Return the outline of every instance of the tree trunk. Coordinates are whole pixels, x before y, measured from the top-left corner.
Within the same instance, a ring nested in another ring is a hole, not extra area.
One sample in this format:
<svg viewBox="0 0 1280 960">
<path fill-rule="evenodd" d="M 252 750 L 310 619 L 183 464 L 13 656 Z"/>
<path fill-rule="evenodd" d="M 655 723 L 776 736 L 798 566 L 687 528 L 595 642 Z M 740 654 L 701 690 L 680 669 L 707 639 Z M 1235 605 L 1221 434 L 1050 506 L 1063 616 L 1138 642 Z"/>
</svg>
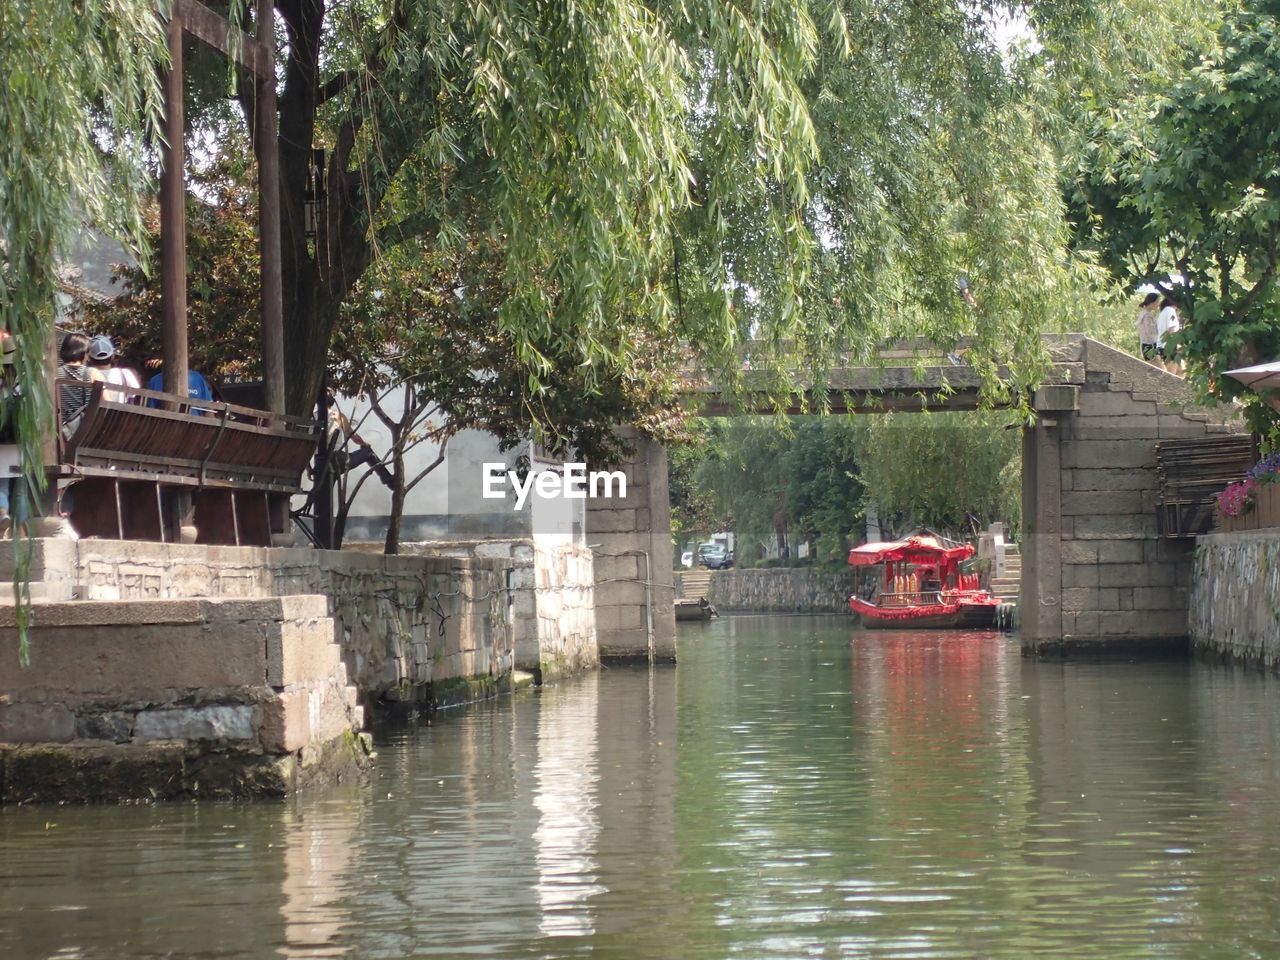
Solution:
<svg viewBox="0 0 1280 960">
<path fill-rule="evenodd" d="M 398 435 L 393 437 L 393 477 L 394 483 L 391 493 L 391 506 L 383 552 L 388 555 L 398 554 L 401 523 L 406 496 L 404 459 Z"/>
</svg>

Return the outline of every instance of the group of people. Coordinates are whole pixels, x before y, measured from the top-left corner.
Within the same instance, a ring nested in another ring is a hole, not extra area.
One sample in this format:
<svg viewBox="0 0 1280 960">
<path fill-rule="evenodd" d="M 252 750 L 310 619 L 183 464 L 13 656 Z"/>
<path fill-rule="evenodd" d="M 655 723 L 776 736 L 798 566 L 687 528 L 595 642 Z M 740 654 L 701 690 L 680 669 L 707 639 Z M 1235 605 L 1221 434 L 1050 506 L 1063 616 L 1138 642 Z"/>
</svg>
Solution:
<svg viewBox="0 0 1280 960">
<path fill-rule="evenodd" d="M 100 382 L 113 386 L 137 389 L 141 387 L 139 376 L 133 369 L 118 364 L 115 345 L 109 336 L 99 334 L 91 337 L 81 332 L 69 332 L 63 337 L 59 350 L 58 378 L 82 381 L 89 385 Z M 71 436 L 92 396 L 89 388 L 63 384 L 59 393 L 59 411 L 64 436 Z M 136 395 L 127 391 L 103 387 L 103 399 L 112 402 L 136 402 Z"/>
<path fill-rule="evenodd" d="M 1181 330 L 1181 322 L 1177 307 L 1171 299 L 1152 291 L 1143 299 L 1135 323 L 1138 333 L 1141 355 L 1147 361 L 1177 376 L 1183 376 L 1183 367 L 1176 346 L 1169 338 Z"/>
<path fill-rule="evenodd" d="M 141 388 L 139 374 L 132 368 L 119 364 L 117 350 L 111 337 L 100 334 L 91 337 L 79 331 L 64 334 L 59 350 L 60 364 L 57 376 L 62 379 L 84 381 L 86 387 L 64 384 L 60 387 L 59 399 L 61 423 L 64 436 L 71 437 L 90 401 L 92 384 L 100 382 L 108 385 L 103 388 L 103 401 L 119 403 L 139 403 L 141 398 L 132 391 Z M 188 374 L 189 396 L 194 399 L 213 400 L 214 395 L 208 380 L 198 371 L 190 370 Z M 146 390 L 163 391 L 163 373 L 157 372 L 147 381 Z M 155 359 L 147 362 L 147 367 L 156 368 L 161 363 Z M 156 406 L 160 403 L 151 398 L 146 404 Z"/>
</svg>

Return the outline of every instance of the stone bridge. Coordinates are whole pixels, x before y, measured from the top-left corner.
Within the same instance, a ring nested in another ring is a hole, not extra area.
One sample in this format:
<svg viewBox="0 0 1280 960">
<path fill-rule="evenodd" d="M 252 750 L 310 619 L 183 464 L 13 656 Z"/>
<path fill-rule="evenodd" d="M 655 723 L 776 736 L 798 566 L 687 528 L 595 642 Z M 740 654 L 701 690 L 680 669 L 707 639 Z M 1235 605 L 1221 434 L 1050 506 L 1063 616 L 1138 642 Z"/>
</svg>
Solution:
<svg viewBox="0 0 1280 960">
<path fill-rule="evenodd" d="M 1187 382 L 1080 334 L 1045 337 L 1055 369 L 1033 396 L 1038 422 L 1023 430 L 1022 465 L 1023 565 L 1020 607 L 1022 648 L 1029 653 L 1106 652 L 1153 652 L 1186 649 L 1194 539 L 1162 537 L 1157 521 L 1158 489 L 1156 442 L 1245 432 L 1243 423 L 1230 407 L 1198 408 Z M 587 536 L 597 547 L 595 596 L 602 657 L 673 660 L 676 654 L 671 578 L 673 567 L 665 451 L 657 444 L 641 443 L 627 470 L 630 482 L 626 499 L 588 501 Z M 794 408 L 798 413 L 825 399 L 831 412 L 975 408 L 978 376 L 966 366 L 924 361 L 911 348 L 883 367 L 835 369 L 824 383 L 809 386 Z M 712 384 L 692 388 L 708 416 L 745 412 L 729 408 Z"/>
</svg>

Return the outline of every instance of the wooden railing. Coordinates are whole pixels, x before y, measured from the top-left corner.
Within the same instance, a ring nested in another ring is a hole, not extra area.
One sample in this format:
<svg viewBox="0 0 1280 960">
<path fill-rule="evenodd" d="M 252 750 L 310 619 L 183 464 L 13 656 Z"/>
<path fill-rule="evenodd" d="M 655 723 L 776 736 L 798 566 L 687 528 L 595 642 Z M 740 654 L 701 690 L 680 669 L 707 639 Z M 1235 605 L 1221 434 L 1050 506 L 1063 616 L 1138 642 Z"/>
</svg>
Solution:
<svg viewBox="0 0 1280 960">
<path fill-rule="evenodd" d="M 198 399 L 131 387 L 59 378 L 54 385 L 59 405 L 63 387 L 88 390 L 90 400 L 66 439 L 60 440 L 57 461 L 49 470 L 64 484 L 74 484 L 72 521 L 82 536 L 164 540 L 174 535 L 165 529 L 162 507 L 165 488 L 192 490 L 199 542 L 266 545 L 272 543 L 273 506 L 301 491 L 301 477 L 316 451 L 319 426 L 312 421 L 217 401 Z M 130 400 L 107 399 L 104 391 Z"/>
</svg>

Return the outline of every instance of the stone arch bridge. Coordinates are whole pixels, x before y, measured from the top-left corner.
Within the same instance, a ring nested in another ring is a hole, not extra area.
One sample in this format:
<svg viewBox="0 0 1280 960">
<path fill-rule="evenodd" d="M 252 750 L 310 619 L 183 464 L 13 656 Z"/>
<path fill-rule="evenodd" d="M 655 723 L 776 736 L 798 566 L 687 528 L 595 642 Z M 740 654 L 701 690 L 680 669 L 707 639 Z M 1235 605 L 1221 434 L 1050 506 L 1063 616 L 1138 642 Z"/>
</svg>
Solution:
<svg viewBox="0 0 1280 960">
<path fill-rule="evenodd" d="M 1022 431 L 1023 558 L 1020 609 L 1022 646 L 1025 653 L 1150 652 L 1185 649 L 1194 541 L 1164 507 L 1156 444 L 1243 435 L 1246 428 L 1232 409 L 1197 407 L 1185 381 L 1080 334 L 1045 337 L 1055 369 L 1033 396 L 1038 422 Z M 603 658 L 675 660 L 672 568 L 666 453 L 658 444 L 640 443 L 628 470 L 627 498 L 588 501 L 587 536 L 596 546 L 596 624 Z M 886 357 L 884 368 L 838 368 L 819 386 L 832 412 L 975 408 L 978 378 L 969 367 L 951 365 L 941 353 L 919 342 Z M 739 413 L 725 407 L 715 386 L 692 387 L 708 415 Z"/>
</svg>

